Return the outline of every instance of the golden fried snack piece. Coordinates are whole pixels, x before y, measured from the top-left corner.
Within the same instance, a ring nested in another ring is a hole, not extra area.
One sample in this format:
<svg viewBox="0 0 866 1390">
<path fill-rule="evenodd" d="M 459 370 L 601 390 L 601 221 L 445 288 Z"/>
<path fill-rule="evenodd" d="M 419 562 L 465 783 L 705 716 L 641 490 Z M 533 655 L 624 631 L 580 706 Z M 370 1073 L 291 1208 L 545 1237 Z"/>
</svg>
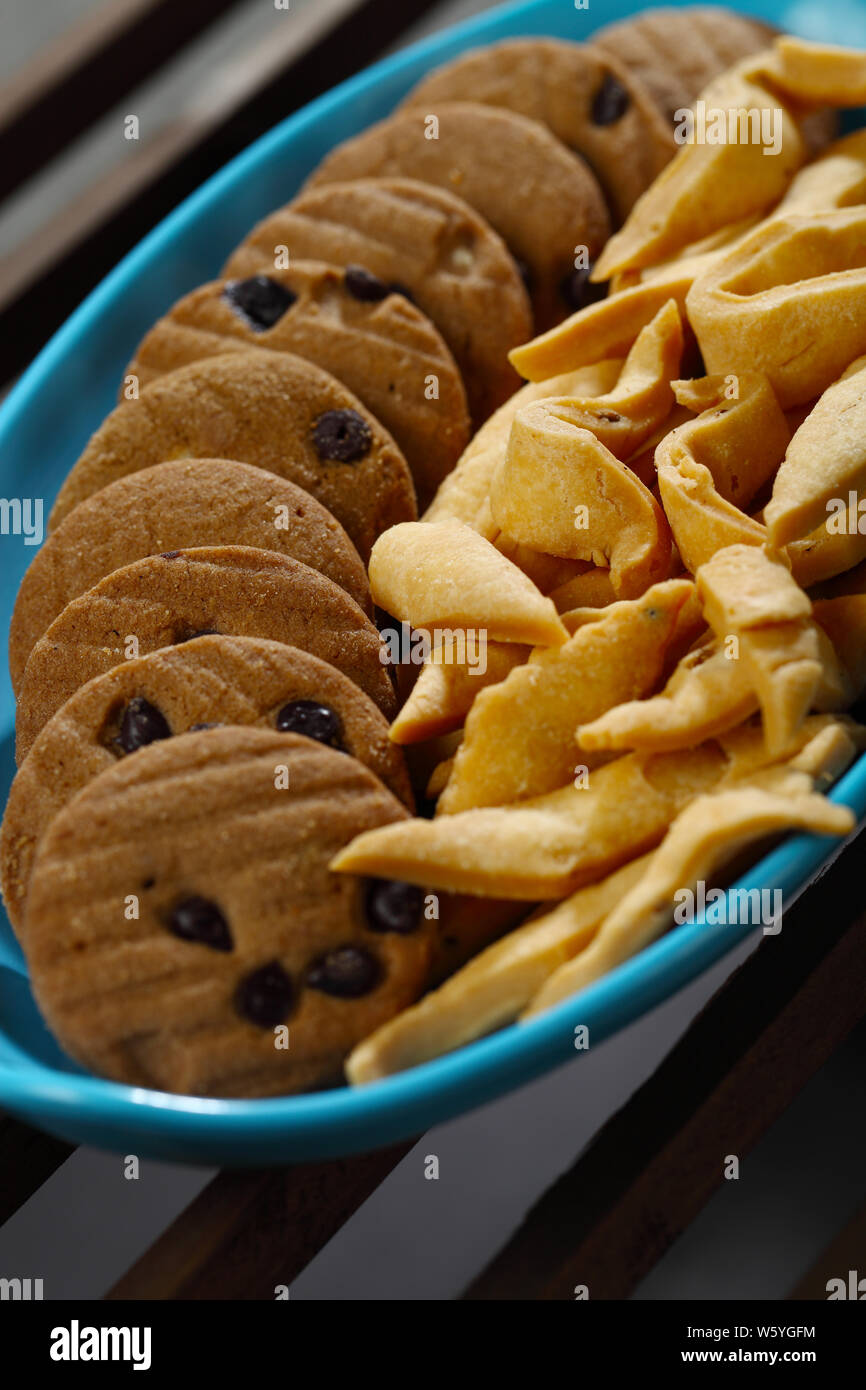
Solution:
<svg viewBox="0 0 866 1390">
<path fill-rule="evenodd" d="M 866 103 L 866 51 L 841 46 L 813 43 L 791 35 L 781 35 L 776 40 L 772 50 L 752 59 L 756 67 L 763 72 L 775 88 L 794 101 L 812 106 L 855 107 Z"/>
<path fill-rule="evenodd" d="M 486 665 L 483 671 L 465 661 L 451 660 L 453 644 L 445 644 L 425 663 L 405 704 L 390 728 L 389 738 L 399 744 L 408 744 L 427 740 L 459 728 L 481 691 L 504 680 L 513 669 L 528 660 L 532 647 L 518 643 L 488 642 L 486 646 Z"/>
<path fill-rule="evenodd" d="M 525 1020 L 565 1000 L 623 963 L 661 935 L 670 924 L 676 894 L 700 881 L 709 882 L 741 852 L 770 835 L 795 828 L 822 834 L 843 835 L 852 831 L 857 820 L 848 807 L 836 805 L 814 791 L 807 773 L 789 772 L 784 789 L 775 793 L 752 786 L 698 797 L 678 816 L 640 878 L 613 907 L 588 944 L 546 980 L 521 1017 Z M 563 917 L 568 909 L 565 903 L 556 910 Z"/>
<path fill-rule="evenodd" d="M 798 172 L 772 216 L 798 212 L 809 213 L 847 207 L 866 201 L 866 130 L 860 129 L 830 144 L 818 158 L 806 165 Z"/>
<path fill-rule="evenodd" d="M 820 396 L 866 348 L 866 205 L 805 215 L 800 213 L 768 219 L 695 281 L 685 303 L 709 373 L 735 372 L 737 363 L 747 361 L 751 368 L 765 372 L 784 410 Z"/>
<path fill-rule="evenodd" d="M 578 746 L 590 752 L 636 749 L 662 751 L 689 747 L 739 724 L 759 708 L 757 689 L 749 663 L 734 659 L 726 644 L 707 639 L 684 655 L 663 690 L 652 698 L 621 703 L 595 720 L 577 728 Z M 813 699 L 813 708 L 824 712 L 842 709 L 856 700 L 866 689 L 866 595 L 857 594 L 817 601 L 813 607 L 813 618 L 821 630 L 815 639 L 823 670 Z"/>
<path fill-rule="evenodd" d="M 660 497 L 682 561 L 692 574 L 718 550 L 734 543 L 761 545 L 767 540 L 765 528 L 742 511 L 773 474 L 782 459 L 790 437 L 788 424 L 763 373 L 750 372 L 672 383 L 678 403 L 701 413 L 664 436 L 655 453 Z"/>
<path fill-rule="evenodd" d="M 345 1069 L 349 1081 L 357 1086 L 432 1060 L 515 1020 L 552 973 L 586 946 L 606 916 L 626 893 L 639 882 L 652 857 L 648 854 L 624 866 L 599 883 L 585 887 L 551 911 L 516 928 L 475 957 L 445 983 L 366 1038 L 350 1054 Z"/>
<path fill-rule="evenodd" d="M 685 144 L 637 202 L 623 227 L 609 239 L 593 270 L 592 279 L 601 281 L 620 271 L 652 265 L 730 224 L 767 211 L 783 196 L 792 178 L 807 157 L 806 142 L 792 113 L 756 73 L 754 57 L 741 62 L 706 86 L 700 98 L 709 121 L 712 112 L 719 112 L 725 141 L 715 144 L 697 137 Z"/>
<path fill-rule="evenodd" d="M 430 821 L 417 819 L 357 836 L 331 863 L 335 871 L 389 876 L 438 889 L 537 902 L 564 897 L 659 843 L 673 818 L 696 796 L 719 785 L 740 784 L 763 774 L 782 758 L 768 751 L 761 727 L 748 724 L 692 749 L 663 754 L 631 753 L 591 771 L 586 787 L 570 786 L 513 806 L 476 809 Z M 784 757 L 795 756 L 828 721 L 830 716 L 812 716 L 798 729 Z"/>
<path fill-rule="evenodd" d="M 686 422 L 661 442 L 658 463 L 684 449 L 709 468 L 716 491 L 722 499 L 744 510 L 772 477 L 784 456 L 790 437 L 788 424 L 765 375 L 759 372 L 746 371 L 726 376 L 715 375 L 671 383 L 678 404 L 687 407 L 697 417 Z"/>
<path fill-rule="evenodd" d="M 781 546 L 802 537 L 826 520 L 832 509 L 847 517 L 850 491 L 857 493 L 866 481 L 866 359 L 866 355 L 853 362 L 838 381 L 828 388 L 792 438 L 774 481 L 772 498 L 764 509 L 764 519 L 772 545 Z"/>
<path fill-rule="evenodd" d="M 844 703 L 851 704 L 861 696 L 866 688 L 866 593 L 851 593 L 813 601 L 813 616 L 832 644 L 839 661 L 847 676 L 848 684 L 848 698 Z"/>
<path fill-rule="evenodd" d="M 471 629 L 484 633 L 486 640 L 553 646 L 568 638 L 551 600 L 545 598 L 524 574 L 484 538 L 463 523 L 452 521 L 398 524 L 378 538 L 370 557 L 370 585 L 375 602 L 389 613 L 419 629 Z"/>
<path fill-rule="evenodd" d="M 558 374 L 585 368 L 613 358 L 622 358 L 630 352 L 641 331 L 649 325 L 670 300 L 674 301 L 681 315 L 685 315 L 686 297 L 698 273 L 715 262 L 716 256 L 702 256 L 673 265 L 667 273 L 655 280 L 626 288 L 586 307 L 525 345 L 512 349 L 508 357 L 520 375 L 533 383 L 544 382 Z"/>
<path fill-rule="evenodd" d="M 621 703 L 594 720 L 578 726 L 577 739 L 580 749 L 590 752 L 630 749 L 648 749 L 666 751 L 692 746 L 736 726 L 756 711 L 758 704 L 745 664 L 730 659 L 722 645 L 708 640 L 684 656 L 662 691 L 652 698 Z"/>
<path fill-rule="evenodd" d="M 504 531 L 541 551 L 609 567 L 612 587 L 619 598 L 636 597 L 669 574 L 672 554 L 670 530 L 661 507 L 640 480 L 583 424 L 585 413 L 567 398 L 539 402 L 520 411 L 513 425 L 506 458 L 492 480 L 490 502 L 494 518 Z"/>
<path fill-rule="evenodd" d="M 742 662 L 761 707 L 768 749 L 775 754 L 788 745 L 810 709 L 823 682 L 832 681 L 840 672 L 831 644 L 811 620 L 812 605 L 807 595 L 801 590 L 780 557 L 773 558 L 765 550 L 746 545 L 734 545 L 718 552 L 695 575 L 707 622 L 722 642 L 731 642 L 734 658 Z"/>
<path fill-rule="evenodd" d="M 564 619 L 565 625 L 569 626 L 566 615 L 573 610 L 591 608 L 601 609 L 616 601 L 617 597 L 611 584 L 610 569 L 596 566 L 570 580 L 557 589 L 551 590 L 549 596 Z"/>
<path fill-rule="evenodd" d="M 467 446 L 453 470 L 442 482 L 432 502 L 421 519 L 425 521 L 440 521 L 453 517 L 472 526 L 488 495 L 491 478 L 505 454 L 512 423 L 517 412 L 526 405 L 544 397 L 564 395 L 591 398 L 602 395 L 614 387 L 620 375 L 623 359 L 618 357 L 541 381 L 530 381 L 519 390 L 486 421 Z"/>
<path fill-rule="evenodd" d="M 497 527 L 490 512 L 490 529 L 495 530 L 495 536 L 490 538 L 495 547 L 523 572 L 543 594 L 548 595 L 551 590 L 558 589 L 573 579 L 590 571 L 593 567 L 589 562 L 548 555 L 508 536 Z M 483 528 L 480 534 L 487 534 Z"/>
<path fill-rule="evenodd" d="M 607 353 L 626 354 L 639 333 L 668 298 L 673 298 L 685 317 L 687 296 L 694 282 L 720 264 L 759 224 L 762 229 L 793 213 L 812 214 L 849 207 L 866 202 L 866 131 L 857 131 L 829 145 L 820 158 L 800 168 L 780 203 L 763 221 L 753 216 L 726 226 L 657 264 L 613 275 L 607 297 L 583 309 L 530 342 L 513 349 L 509 357 L 520 374 L 532 382 L 594 362 Z"/>
<path fill-rule="evenodd" d="M 695 590 L 690 580 L 674 580 L 652 587 L 640 599 L 612 604 L 593 621 L 584 622 L 567 642 L 558 648 L 538 650 L 499 684 L 480 691 L 467 717 L 463 742 L 455 757 L 452 773 L 438 803 L 437 814 L 454 814 L 476 807 L 502 805 L 537 796 L 574 781 L 577 764 L 592 766 L 595 761 L 575 753 L 574 723 L 594 718 L 618 703 L 651 692 L 661 679 L 668 647 L 678 630 L 676 621 Z"/>
<path fill-rule="evenodd" d="M 603 395 L 592 397 L 573 396 L 574 405 L 587 417 L 580 423 L 593 432 L 619 459 L 627 459 L 642 447 L 664 420 L 673 405 L 670 382 L 678 372 L 684 345 L 681 312 L 674 297 L 664 296 L 645 325 L 639 326 L 628 345 L 628 355 L 615 385 Z"/>
</svg>

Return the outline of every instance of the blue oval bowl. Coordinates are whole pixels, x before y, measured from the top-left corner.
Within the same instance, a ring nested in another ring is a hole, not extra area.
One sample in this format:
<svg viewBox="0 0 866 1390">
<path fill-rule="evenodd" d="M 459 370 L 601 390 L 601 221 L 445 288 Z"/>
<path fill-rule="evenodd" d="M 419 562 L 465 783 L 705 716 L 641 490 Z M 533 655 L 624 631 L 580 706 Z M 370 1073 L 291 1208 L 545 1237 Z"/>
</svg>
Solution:
<svg viewBox="0 0 866 1390">
<path fill-rule="evenodd" d="M 527 1025 L 513 1026 L 424 1066 L 365 1088 L 259 1101 L 228 1101 L 174 1096 L 120 1085 L 85 1074 L 60 1052 L 45 1028 L 33 1001 L 22 956 L 5 917 L 0 932 L 0 1106 L 66 1140 L 163 1159 L 213 1165 L 258 1165 L 333 1156 L 385 1145 L 475 1107 L 574 1057 L 573 1029 L 579 1023 L 588 1025 L 595 1044 L 663 1000 L 732 948 L 752 926 L 682 925 L 601 981 Z M 0 408 L 0 486 L 3 494 L 52 499 L 90 435 L 112 408 L 121 371 L 143 333 L 176 298 L 216 275 L 228 254 L 257 220 L 289 198 L 325 154 L 337 143 L 386 115 L 426 71 L 471 46 L 522 34 L 584 39 L 598 23 L 625 17 L 639 9 L 625 0 L 608 0 L 599 18 L 562 0 L 535 0 L 503 7 L 425 41 L 367 70 L 286 120 L 223 169 L 165 219 L 93 292 L 41 353 Z M 808 38 L 866 47 L 866 7 L 861 0 L 833 4 L 740 0 L 738 8 Z M 754 867 L 736 886 L 797 892 L 838 846 L 814 835 L 792 838 Z M 0 600 L 7 626 L 20 578 L 32 555 L 20 540 L 4 537 Z M 7 790 L 13 774 L 13 700 L 6 670 L 0 678 L 0 757 Z M 866 764 L 864 757 L 836 787 L 833 797 L 866 814 Z"/>
</svg>

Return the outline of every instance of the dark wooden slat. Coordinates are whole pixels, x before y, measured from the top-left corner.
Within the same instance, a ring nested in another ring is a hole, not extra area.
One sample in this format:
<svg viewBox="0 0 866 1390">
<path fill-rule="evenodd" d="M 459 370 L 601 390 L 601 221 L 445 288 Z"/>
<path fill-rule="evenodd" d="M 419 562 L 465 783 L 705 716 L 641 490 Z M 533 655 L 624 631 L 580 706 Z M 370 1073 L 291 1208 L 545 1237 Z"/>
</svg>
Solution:
<svg viewBox="0 0 866 1390">
<path fill-rule="evenodd" d="M 390 0 L 358 0 L 347 13 L 345 0 L 317 0 L 316 24 L 278 30 L 261 59 L 271 58 L 262 83 L 255 72 L 246 90 L 232 89 L 223 108 L 179 122 L 154 142 L 80 199 L 69 216 L 57 217 L 0 266 L 0 386 L 17 374 L 89 291 L 148 230 L 216 170 L 281 119 L 368 64 L 434 4 L 437 0 L 402 0 L 398 7 Z"/>
<path fill-rule="evenodd" d="M 847 1281 L 850 1269 L 856 1270 L 859 1279 L 866 1279 L 866 1203 L 864 1203 L 823 1252 L 812 1267 L 797 1284 L 789 1296 L 794 1301 L 811 1301 L 828 1299 L 827 1284 L 830 1279 L 841 1278 Z"/>
<path fill-rule="evenodd" d="M 131 90 L 239 2 L 236 0 L 123 0 L 110 0 L 85 16 L 18 73 L 0 92 L 0 201 L 49 162 Z"/>
<path fill-rule="evenodd" d="M 74 1151 L 72 1146 L 37 1131 L 9 1116 L 0 1114 L 0 1224 L 8 1220 Z"/>
<path fill-rule="evenodd" d="M 224 1172 L 214 1180 L 106 1296 L 111 1300 L 273 1300 L 276 1285 L 289 1285 L 410 1150 L 414 1141 L 368 1155 L 265 1172 Z"/>
<path fill-rule="evenodd" d="M 850 921 L 862 904 L 862 859 L 866 834 L 861 836 L 786 913 L 779 938 L 768 938 L 710 1002 L 659 1069 L 603 1129 L 585 1154 L 536 1204 L 517 1233 L 464 1295 L 471 1299 L 573 1299 L 576 1285 L 587 1285 L 591 1299 L 626 1299 L 721 1184 L 725 1154 L 745 1155 L 866 1013 L 866 916 Z"/>
</svg>

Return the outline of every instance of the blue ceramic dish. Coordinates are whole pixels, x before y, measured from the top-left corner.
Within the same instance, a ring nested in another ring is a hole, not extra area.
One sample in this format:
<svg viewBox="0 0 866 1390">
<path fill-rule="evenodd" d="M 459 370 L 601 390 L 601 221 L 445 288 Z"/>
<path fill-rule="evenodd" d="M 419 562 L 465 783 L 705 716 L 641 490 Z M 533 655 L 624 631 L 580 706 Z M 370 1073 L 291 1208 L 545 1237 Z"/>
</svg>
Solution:
<svg viewBox="0 0 866 1390">
<path fill-rule="evenodd" d="M 118 1085 L 83 1073 L 56 1048 L 34 1007 L 20 951 L 4 918 L 0 927 L 0 1106 L 64 1139 L 147 1156 L 202 1164 L 257 1165 L 340 1155 L 396 1141 L 491 1099 L 574 1057 L 573 1027 L 584 1022 L 596 1044 L 684 985 L 755 928 L 682 925 L 608 977 L 530 1024 L 507 1029 L 427 1065 L 366 1088 L 250 1102 L 179 1097 Z M 217 174 L 152 232 L 99 286 L 44 349 L 0 409 L 0 495 L 42 497 L 48 506 L 89 436 L 113 406 L 121 371 L 143 333 L 175 299 L 216 274 L 225 258 L 256 221 L 288 198 L 331 147 L 387 114 L 424 72 L 470 47 L 519 34 L 585 39 L 597 25 L 627 16 L 640 6 L 616 0 L 582 11 L 563 0 L 532 0 L 497 9 L 377 64 L 288 119 Z M 840 0 L 833 7 L 803 0 L 739 0 L 738 7 L 807 37 L 866 48 L 865 0 Z M 779 888 L 788 896 L 803 886 L 837 845 L 819 837 L 793 837 L 749 872 L 737 887 Z M 33 553 L 17 538 L 5 537 L 0 592 L 4 630 L 8 624 L 18 584 Z M 0 772 L 6 790 L 13 774 L 13 702 L 6 669 L 0 676 Z M 835 789 L 833 797 L 866 814 L 866 762 L 863 757 Z"/>
</svg>

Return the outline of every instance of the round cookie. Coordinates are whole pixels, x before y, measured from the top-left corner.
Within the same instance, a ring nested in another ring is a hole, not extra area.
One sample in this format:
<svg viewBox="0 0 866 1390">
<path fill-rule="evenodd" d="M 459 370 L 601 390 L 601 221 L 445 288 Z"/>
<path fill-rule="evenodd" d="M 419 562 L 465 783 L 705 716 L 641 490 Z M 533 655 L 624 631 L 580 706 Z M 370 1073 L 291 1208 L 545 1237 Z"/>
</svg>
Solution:
<svg viewBox="0 0 866 1390">
<path fill-rule="evenodd" d="M 403 111 L 337 147 L 312 175 L 306 187 L 367 177 L 412 177 L 457 192 L 496 229 L 518 262 L 526 266 L 538 330 L 548 328 L 573 310 L 573 281 L 577 246 L 586 246 L 590 261 L 598 254 L 610 231 L 607 208 L 596 178 L 581 158 L 563 145 L 544 125 L 502 108 L 468 102 L 443 102 L 435 112 Z M 438 138 L 429 138 L 437 128 L 430 123 L 438 120 Z"/>
<path fill-rule="evenodd" d="M 341 523 L 365 561 L 378 535 L 394 524 L 417 516 L 414 488 L 407 463 L 391 436 L 361 402 L 334 376 L 302 357 L 245 348 L 195 362 L 157 379 L 138 399 L 125 400 L 106 418 L 67 477 L 49 519 L 49 530 L 57 526 L 74 506 L 99 489 L 132 472 L 172 459 L 220 456 L 253 465 L 283 477 L 308 491 Z"/>
<path fill-rule="evenodd" d="M 52 818 L 95 776 L 146 744 L 206 725 L 256 725 L 303 734 L 339 748 L 366 765 L 410 809 L 413 801 L 403 754 L 388 738 L 388 723 L 370 699 L 334 667 L 296 648 L 263 639 L 210 635 L 124 663 L 79 689 L 44 726 L 12 783 L 0 834 L 0 867 L 3 895 L 11 924 L 19 931 L 36 848 Z"/>
<path fill-rule="evenodd" d="M 510 349 L 533 336 L 533 321 L 527 293 L 514 261 L 500 237 L 466 202 L 446 190 L 409 179 L 368 179 L 311 189 L 261 222 L 231 257 L 222 273 L 230 278 L 270 272 L 279 247 L 286 247 L 291 257 L 319 256 L 333 264 L 349 268 L 345 281 L 351 293 L 374 302 L 385 297 L 388 288 L 403 288 L 439 329 L 461 369 L 474 422 L 478 425 L 519 388 L 520 379 L 506 358 Z"/>
<path fill-rule="evenodd" d="M 33 645 L 67 604 L 113 571 L 146 556 L 189 547 L 241 545 L 284 553 L 316 570 L 346 590 L 367 614 L 372 610 L 365 568 L 343 528 L 311 495 L 285 480 L 252 466 L 222 459 L 167 462 L 123 477 L 81 502 L 49 537 L 28 568 L 17 597 L 10 628 L 9 659 L 13 685 L 17 685 Z"/>
<path fill-rule="evenodd" d="M 254 728 L 225 728 L 190 734 L 149 746 L 91 781 L 51 823 L 37 854 L 27 906 L 26 941 L 33 991 L 48 1024 L 68 1053 L 90 1069 L 127 1084 L 187 1094 L 250 1097 L 292 1093 L 337 1081 L 345 1056 L 359 1040 L 417 998 L 429 977 L 433 926 L 425 920 L 423 894 L 404 885 L 331 873 L 331 859 L 359 832 L 407 818 L 407 811 L 362 763 L 302 737 Z"/>
<path fill-rule="evenodd" d="M 347 290 L 344 270 L 314 261 L 298 262 L 289 267 L 246 279 L 210 282 L 178 301 L 145 337 L 126 373 L 136 376 L 142 386 L 187 363 L 244 345 L 304 356 L 333 374 L 371 410 L 394 437 L 408 461 L 420 499 L 429 497 L 457 460 L 471 433 L 464 383 L 448 347 L 430 320 L 402 294 L 391 294 L 376 302 L 361 300 Z M 354 450 L 354 433 L 343 440 L 347 452 Z"/>
<path fill-rule="evenodd" d="M 403 104 L 404 108 L 436 113 L 444 102 L 468 101 L 506 108 L 547 126 L 557 138 L 587 160 L 605 193 L 616 220 L 623 221 L 636 200 L 671 158 L 676 148 L 669 123 L 660 113 L 649 91 L 617 59 L 586 44 L 546 39 L 515 39 L 466 53 L 422 79 Z"/>
<path fill-rule="evenodd" d="M 314 570 L 286 556 L 245 547 L 204 547 L 149 557 L 117 570 L 68 605 L 33 647 L 18 692 L 15 753 L 20 764 L 45 723 L 75 691 L 90 680 L 129 659 L 212 632 L 272 639 L 303 649 L 335 666 L 367 693 L 389 718 L 395 711 L 394 689 L 380 659 L 381 645 L 378 631 L 346 592 Z"/>
<path fill-rule="evenodd" d="M 663 7 L 647 9 L 628 19 L 605 26 L 592 36 L 592 45 L 611 55 L 640 80 L 666 118 L 673 122 L 677 110 L 691 106 L 710 81 L 742 59 L 769 46 L 778 31 L 771 25 L 724 8 L 704 6 L 691 6 L 684 8 Z"/>
</svg>

